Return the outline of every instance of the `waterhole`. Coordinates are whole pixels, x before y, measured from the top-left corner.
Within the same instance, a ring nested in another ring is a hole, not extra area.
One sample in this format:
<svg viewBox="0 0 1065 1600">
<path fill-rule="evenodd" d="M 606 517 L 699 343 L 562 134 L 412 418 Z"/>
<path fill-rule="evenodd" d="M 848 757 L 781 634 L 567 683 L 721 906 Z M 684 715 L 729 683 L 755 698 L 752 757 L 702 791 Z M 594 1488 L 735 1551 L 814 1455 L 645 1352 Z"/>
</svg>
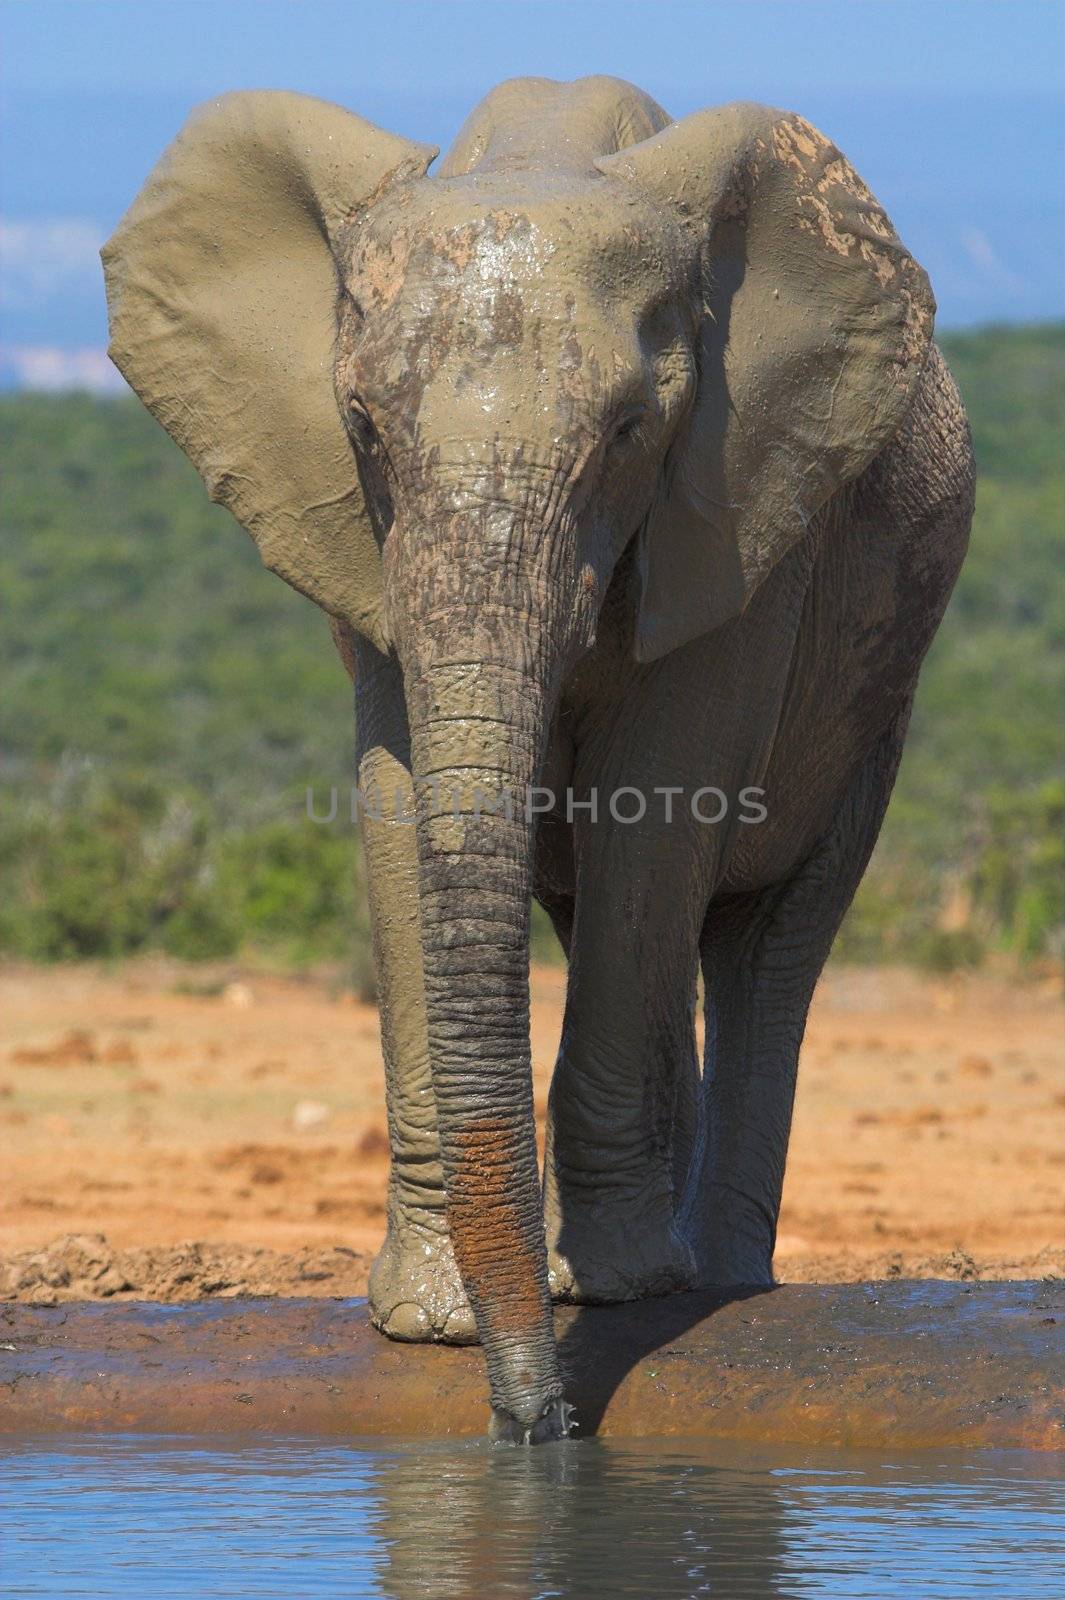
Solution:
<svg viewBox="0 0 1065 1600">
<path fill-rule="evenodd" d="M 1065 1463 L 1060 1456 L 984 1451 L 902 1456 L 741 1448 L 722 1443 L 586 1440 L 521 1451 L 471 1441 L 205 1441 L 168 1437 L 81 1436 L 69 1439 L 5 1441 L 0 1460 L 0 1591 L 5 1596 L 214 1600 L 386 1597 L 659 1600 L 693 1596 L 937 1600 L 941 1597 L 1059 1600 L 1065 1568 Z"/>
</svg>

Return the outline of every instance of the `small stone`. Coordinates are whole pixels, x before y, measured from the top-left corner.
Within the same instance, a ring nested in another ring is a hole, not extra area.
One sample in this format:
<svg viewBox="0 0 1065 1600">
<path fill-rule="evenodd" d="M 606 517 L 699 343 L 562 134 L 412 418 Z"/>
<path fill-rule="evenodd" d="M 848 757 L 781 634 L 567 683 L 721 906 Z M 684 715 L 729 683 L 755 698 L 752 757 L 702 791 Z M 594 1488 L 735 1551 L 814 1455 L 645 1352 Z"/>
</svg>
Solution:
<svg viewBox="0 0 1065 1600">
<path fill-rule="evenodd" d="M 292 1125 L 297 1132 L 307 1132 L 324 1125 L 331 1117 L 331 1108 L 324 1103 L 310 1100 L 297 1102 L 292 1114 Z"/>
</svg>

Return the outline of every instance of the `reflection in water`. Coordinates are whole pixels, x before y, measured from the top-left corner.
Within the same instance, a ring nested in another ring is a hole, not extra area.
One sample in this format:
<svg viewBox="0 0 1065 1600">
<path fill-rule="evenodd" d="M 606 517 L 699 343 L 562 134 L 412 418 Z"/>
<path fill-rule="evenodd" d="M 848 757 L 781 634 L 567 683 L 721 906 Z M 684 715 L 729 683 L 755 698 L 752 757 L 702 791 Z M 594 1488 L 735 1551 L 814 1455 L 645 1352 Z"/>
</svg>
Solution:
<svg viewBox="0 0 1065 1600">
<path fill-rule="evenodd" d="M 145 1595 L 213 1600 L 266 1596 L 462 1600 L 515 1596 L 525 1600 L 677 1600 L 681 1597 L 838 1597 L 842 1600 L 995 1596 L 1040 1600 L 1060 1596 L 1065 1463 L 1020 1453 L 927 1454 L 892 1460 L 856 1453 L 749 1450 L 721 1443 L 582 1441 L 517 1452 L 477 1442 L 363 1441 L 348 1447 L 301 1441 L 206 1443 L 187 1439 L 84 1438 L 9 1442 L 0 1449 L 0 1591 L 5 1595 L 97 1599 Z"/>
<path fill-rule="evenodd" d="M 494 1595 L 591 1597 L 720 1595 L 734 1597 L 782 1595 L 782 1525 L 787 1511 L 770 1475 L 718 1466 L 660 1445 L 618 1448 L 593 1439 L 575 1447 L 566 1443 L 523 1452 L 480 1446 L 401 1452 L 379 1467 L 376 1479 L 383 1511 L 374 1528 L 383 1545 L 378 1568 L 381 1593 L 403 1600 L 475 1600 Z"/>
</svg>

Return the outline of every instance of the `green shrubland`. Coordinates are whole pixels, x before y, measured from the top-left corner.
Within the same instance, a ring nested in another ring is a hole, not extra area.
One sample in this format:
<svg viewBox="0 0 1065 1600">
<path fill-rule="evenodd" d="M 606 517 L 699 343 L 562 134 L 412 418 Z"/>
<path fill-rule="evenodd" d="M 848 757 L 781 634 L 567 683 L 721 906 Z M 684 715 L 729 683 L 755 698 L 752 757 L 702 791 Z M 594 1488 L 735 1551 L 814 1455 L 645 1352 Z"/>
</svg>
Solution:
<svg viewBox="0 0 1065 1600">
<path fill-rule="evenodd" d="M 250 540 L 205 495 L 192 467 L 135 401 L 15 394 L 0 399 L 0 437 L 5 475 L 0 517 L 0 672 L 0 950 L 32 960 L 117 957 L 155 947 L 192 960 L 255 953 L 285 965 L 340 958 L 353 962 L 360 989 L 371 984 L 361 853 L 346 810 L 353 741 L 350 689 L 319 612 L 262 569 Z M 1062 779 L 1065 624 L 1062 535 L 1065 518 L 1065 327 L 987 329 L 942 340 L 971 416 L 980 474 L 972 548 L 950 608 L 926 664 L 896 793 L 874 858 L 836 949 L 858 960 L 906 960 L 941 969 L 978 964 L 991 951 L 1028 963 L 1061 948 L 1065 789 Z M 330 788 L 341 790 L 338 820 L 326 826 L 307 817 L 307 789 L 326 807 Z M 550 955 L 554 941 L 538 917 L 534 949 Z"/>
</svg>

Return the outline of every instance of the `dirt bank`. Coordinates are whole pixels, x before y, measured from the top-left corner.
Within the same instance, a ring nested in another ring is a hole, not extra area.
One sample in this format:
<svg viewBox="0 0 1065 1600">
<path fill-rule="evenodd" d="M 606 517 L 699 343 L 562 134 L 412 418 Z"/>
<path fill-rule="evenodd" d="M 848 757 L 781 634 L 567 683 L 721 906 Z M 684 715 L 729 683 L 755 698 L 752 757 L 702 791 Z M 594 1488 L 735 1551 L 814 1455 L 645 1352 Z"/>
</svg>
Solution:
<svg viewBox="0 0 1065 1600">
<path fill-rule="evenodd" d="M 709 1436 L 754 1442 L 904 1451 L 926 1448 L 1021 1448 L 1060 1451 L 1065 1410 L 1060 1374 L 1065 1354 L 1065 1297 L 1060 1284 L 896 1284 L 790 1285 L 729 1300 L 704 1291 L 622 1306 L 557 1310 L 555 1320 L 562 1365 L 582 1433 L 647 1438 Z M 179 1310 L 112 1303 L 53 1308 L 0 1304 L 0 1433 L 76 1432 L 451 1436 L 483 1433 L 487 1413 L 483 1363 L 479 1350 L 403 1345 L 382 1339 L 346 1301 L 299 1299 L 208 1302 Z"/>
<path fill-rule="evenodd" d="M 153 960 L 118 968 L 7 969 L 0 974 L 0 1130 L 5 1172 L 0 1214 L 0 1297 L 35 1301 L 144 1296 L 166 1300 L 249 1293 L 359 1294 L 383 1231 L 386 1142 L 376 1013 L 332 983 L 227 971 L 207 973 Z M 1061 1202 L 1065 1120 L 1061 986 L 1049 980 L 1022 985 L 989 976 L 934 982 L 904 972 L 831 969 L 818 992 L 804 1050 L 777 1259 L 781 1279 L 833 1281 L 892 1276 L 1021 1277 L 1065 1274 Z M 537 1105 L 541 1123 L 560 1022 L 564 975 L 540 968 L 533 977 L 533 1037 Z"/>
</svg>

